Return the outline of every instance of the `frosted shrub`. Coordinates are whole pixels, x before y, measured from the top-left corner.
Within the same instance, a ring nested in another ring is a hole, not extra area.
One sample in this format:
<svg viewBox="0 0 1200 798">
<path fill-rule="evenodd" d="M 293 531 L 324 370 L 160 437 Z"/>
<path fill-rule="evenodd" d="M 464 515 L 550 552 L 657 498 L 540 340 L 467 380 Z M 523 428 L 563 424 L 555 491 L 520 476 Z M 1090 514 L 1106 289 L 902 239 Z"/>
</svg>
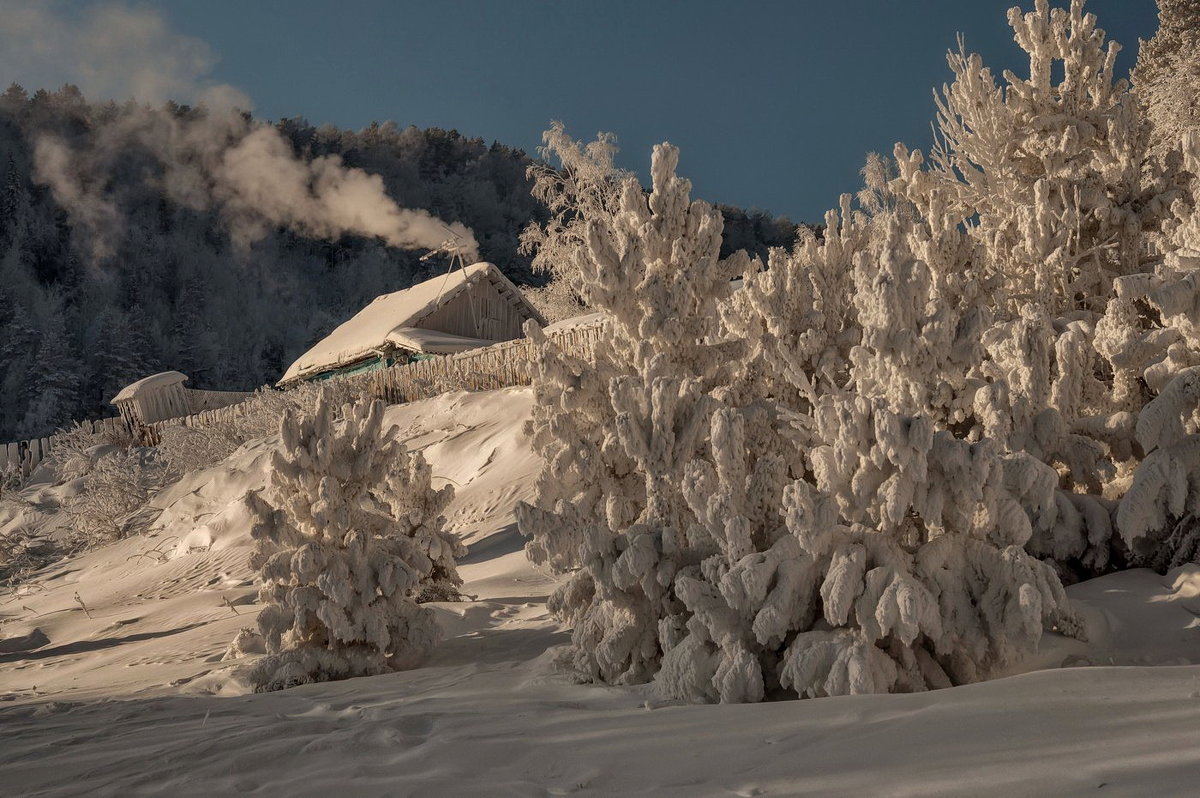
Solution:
<svg viewBox="0 0 1200 798">
<path fill-rule="evenodd" d="M 20 463 L 14 462 L 7 464 L 0 469 L 0 497 L 4 497 L 9 494 L 15 494 L 20 491 L 24 484 L 25 480 L 24 470 Z"/>
<path fill-rule="evenodd" d="M 343 406 L 344 420 L 336 421 L 332 406 L 322 397 L 311 415 L 288 412 L 281 423 L 279 448 L 273 453 L 268 488 L 245 498 L 255 519 L 251 534 L 257 542 L 250 566 L 260 572 L 262 610 L 257 621 L 268 654 L 256 664 L 249 676 L 257 691 L 277 690 L 304 683 L 376 674 L 417 666 L 430 652 L 441 636 L 433 611 L 419 602 L 456 598 L 461 584 L 454 562 L 466 549 L 443 526 L 442 512 L 452 497 L 452 487 L 432 488 L 430 468 L 419 453 L 408 451 L 383 424 L 383 402 Z"/>
<path fill-rule="evenodd" d="M 92 450 L 95 458 L 82 479 L 82 490 L 65 504 L 63 509 L 71 519 L 70 545 L 74 548 L 82 549 L 114 542 L 138 531 L 134 521 L 158 492 L 173 480 L 171 473 L 158 458 L 155 449 L 134 446 Z"/>
<path fill-rule="evenodd" d="M 164 461 L 169 464 L 172 473 L 180 477 L 193 472 L 214 466 L 226 459 L 246 441 L 228 424 L 210 424 L 212 425 L 190 427 L 179 425 L 164 426 L 159 433 L 160 440 L 156 447 Z"/>
<path fill-rule="evenodd" d="M 266 438 L 278 432 L 280 419 L 287 413 L 312 414 L 322 394 L 335 406 L 359 400 L 357 393 L 347 380 L 334 379 L 318 383 L 301 383 L 285 390 L 261 389 L 225 414 L 219 415 L 217 420 L 197 421 L 190 426 L 166 425 L 160 431 L 161 442 L 157 445 L 162 460 L 177 477 L 216 465 L 247 442 Z"/>
<path fill-rule="evenodd" d="M 55 434 L 52 449 L 46 461 L 60 482 L 65 482 L 85 476 L 96 461 L 99 452 L 127 449 L 135 444 L 134 438 L 126 429 L 103 427 L 98 431 L 94 431 L 78 423 Z"/>
</svg>

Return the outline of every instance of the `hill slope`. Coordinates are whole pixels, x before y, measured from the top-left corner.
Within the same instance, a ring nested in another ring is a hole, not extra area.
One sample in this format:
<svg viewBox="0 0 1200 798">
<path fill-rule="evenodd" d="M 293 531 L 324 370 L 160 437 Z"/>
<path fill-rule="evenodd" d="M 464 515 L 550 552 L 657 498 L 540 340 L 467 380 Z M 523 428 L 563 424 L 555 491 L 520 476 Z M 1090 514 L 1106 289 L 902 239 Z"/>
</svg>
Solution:
<svg viewBox="0 0 1200 798">
<path fill-rule="evenodd" d="M 452 395 L 389 409 L 400 435 L 424 451 L 436 475 L 457 485 L 448 523 L 471 547 L 459 570 L 474 601 L 436 605 L 447 638 L 430 663 L 413 671 L 252 696 L 222 652 L 239 627 L 252 624 L 254 591 L 245 561 L 250 545 L 238 498 L 261 482 L 268 441 L 251 443 L 214 469 L 190 475 L 155 499 L 162 512 L 148 533 L 59 563 L 1 604 L 5 644 L 39 627 L 50 639 L 40 647 L 0 654 L 0 782 L 15 793 L 44 795 L 215 794 L 250 792 L 325 795 L 334 789 L 359 795 L 579 795 L 992 794 L 1175 794 L 1189 790 L 1200 758 L 1191 738 L 1200 718 L 1199 567 L 1189 566 L 1164 576 L 1138 569 L 1083 583 L 1069 591 L 1087 620 L 1088 644 L 1049 635 L 1038 658 L 1023 668 L 1094 665 L 1030 672 L 982 684 L 922 694 L 866 696 L 748 705 L 682 706 L 658 702 L 648 689 L 573 685 L 551 669 L 546 650 L 567 638 L 544 605 L 556 581 L 530 567 L 511 519 L 514 502 L 529 497 L 538 465 L 523 431 L 532 398 L 526 388 Z M 54 496 L 71 487 L 42 485 L 26 492 L 38 507 L 20 521 L 55 524 Z"/>
</svg>

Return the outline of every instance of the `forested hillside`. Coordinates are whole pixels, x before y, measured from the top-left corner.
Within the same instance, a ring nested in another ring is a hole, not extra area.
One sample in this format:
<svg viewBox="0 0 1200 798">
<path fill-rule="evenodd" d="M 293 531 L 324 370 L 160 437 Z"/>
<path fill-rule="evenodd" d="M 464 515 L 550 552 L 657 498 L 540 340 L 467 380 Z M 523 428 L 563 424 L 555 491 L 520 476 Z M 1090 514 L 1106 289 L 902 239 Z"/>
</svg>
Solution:
<svg viewBox="0 0 1200 798">
<path fill-rule="evenodd" d="M 374 296 L 403 288 L 446 268 L 445 258 L 419 260 L 426 250 L 392 248 L 376 238 L 257 222 L 252 236 L 231 222 L 227 207 L 190 201 L 173 182 L 179 165 L 164 166 L 168 157 L 187 158 L 224 146 L 221 142 L 178 142 L 168 136 L 218 137 L 227 131 L 208 120 L 206 111 L 171 104 L 164 108 L 88 102 L 75 87 L 29 93 L 14 84 L 0 98 L 0 441 L 43 434 L 74 419 L 112 414 L 106 400 L 129 381 L 165 368 L 187 372 L 194 388 L 246 389 L 274 381 L 295 356 Z M 538 283 L 527 255 L 519 253 L 519 233 L 528 223 L 546 218 L 525 173 L 531 161 L 523 151 L 445 130 L 374 124 L 360 131 L 313 126 L 302 119 L 285 119 L 272 127 L 300 161 L 310 165 L 329 157 L 382 178 L 387 195 L 404 208 L 425 210 L 446 223 L 460 222 L 474 232 L 482 258 L 496 263 L 517 283 Z M 795 236 L 790 221 L 725 207 L 729 245 L 765 253 L 767 245 L 788 245 Z M 73 156 L 67 181 L 51 190 L 47 164 L 56 150 L 37 152 L 45 140 Z M 245 116 L 238 124 L 250 132 L 260 125 Z"/>
</svg>

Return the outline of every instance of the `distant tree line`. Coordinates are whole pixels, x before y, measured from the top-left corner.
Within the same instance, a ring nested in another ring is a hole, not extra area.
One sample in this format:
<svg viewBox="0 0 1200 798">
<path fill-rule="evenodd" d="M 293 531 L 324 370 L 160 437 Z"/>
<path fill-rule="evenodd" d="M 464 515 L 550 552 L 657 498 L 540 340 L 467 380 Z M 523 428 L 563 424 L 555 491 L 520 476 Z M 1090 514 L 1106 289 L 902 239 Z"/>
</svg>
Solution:
<svg viewBox="0 0 1200 798">
<path fill-rule="evenodd" d="M 155 178 L 156 163 L 146 142 L 131 136 L 114 157 L 120 168 L 105 176 L 100 190 L 121 210 L 116 249 L 98 262 L 84 232 L 38 179 L 34 148 L 46 134 L 82 151 L 104 141 L 124 141 L 114 134 L 148 109 L 134 104 L 92 103 L 70 84 L 55 92 L 28 92 L 14 84 L 0 96 L 0 441 L 43 435 L 75 419 L 112 415 L 108 400 L 133 379 L 171 368 L 189 374 L 192 387 L 236 390 L 273 382 L 300 353 L 376 295 L 404 288 L 447 268 L 443 259 L 420 260 L 424 252 L 390 249 L 377 240 L 348 235 L 334 241 L 310 239 L 284 229 L 273 230 L 247 248 L 236 246 L 215 210 L 198 210 L 172 201 Z M 532 159 L 521 150 L 451 131 L 374 123 L 357 132 L 292 117 L 274 125 L 302 160 L 331 155 L 382 178 L 388 194 L 403 207 L 426 210 L 448 222 L 460 221 L 475 232 L 483 258 L 495 263 L 518 284 L 537 284 L 547 279 L 531 271 L 529 255 L 519 253 L 519 234 L 531 221 L 544 222 L 547 211 L 533 198 L 527 171 Z M 792 244 L 796 226 L 765 212 L 723 207 L 729 247 L 765 254 L 767 247 Z M 170 103 L 156 112 L 189 119 L 205 111 Z"/>
</svg>

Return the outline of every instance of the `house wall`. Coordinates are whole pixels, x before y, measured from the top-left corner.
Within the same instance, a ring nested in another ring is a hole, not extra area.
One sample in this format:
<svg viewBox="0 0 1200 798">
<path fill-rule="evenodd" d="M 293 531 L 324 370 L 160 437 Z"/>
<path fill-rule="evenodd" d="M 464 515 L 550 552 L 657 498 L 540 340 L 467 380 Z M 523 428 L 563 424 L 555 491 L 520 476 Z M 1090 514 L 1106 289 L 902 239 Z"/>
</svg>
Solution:
<svg viewBox="0 0 1200 798">
<path fill-rule="evenodd" d="M 480 338 L 496 341 L 505 341 L 523 337 L 522 325 L 525 320 L 516 307 L 498 291 L 490 280 L 478 281 L 436 311 L 420 320 L 416 326 L 425 329 L 437 330 L 467 337 Z"/>
</svg>

